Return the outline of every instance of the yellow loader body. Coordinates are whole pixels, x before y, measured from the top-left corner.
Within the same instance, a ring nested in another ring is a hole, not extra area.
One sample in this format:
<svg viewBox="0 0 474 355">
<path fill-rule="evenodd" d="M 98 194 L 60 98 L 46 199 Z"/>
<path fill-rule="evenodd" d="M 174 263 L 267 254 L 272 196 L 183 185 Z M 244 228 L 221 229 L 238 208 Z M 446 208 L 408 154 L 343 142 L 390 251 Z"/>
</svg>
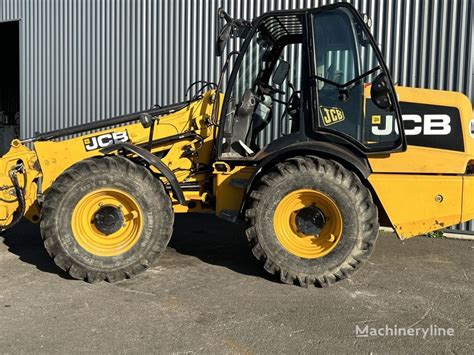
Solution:
<svg viewBox="0 0 474 355">
<path fill-rule="evenodd" d="M 399 87 L 397 91 L 401 102 L 423 103 L 454 107 L 460 111 L 464 152 L 408 145 L 407 152 L 370 156 L 368 160 L 372 171 L 367 181 L 387 215 L 391 224 L 400 238 L 407 238 L 474 219 L 474 177 L 469 170 L 474 164 L 474 139 L 470 130 L 472 117 L 471 102 L 463 95 L 458 93 Z M 202 99 L 180 110 L 162 117 L 153 136 L 154 141 L 162 139 L 163 143 L 153 147 L 152 153 L 163 153 L 162 162 L 174 172 L 180 183 L 193 183 L 202 187 L 198 190 L 184 191 L 188 203 L 183 205 L 173 198 L 173 208 L 176 213 L 210 211 L 222 216 L 228 211 L 239 211 L 246 197 L 245 189 L 235 184 L 236 180 L 247 181 L 257 172 L 257 166 L 228 166 L 223 169 L 212 169 L 206 174 L 195 175 L 189 170 L 194 163 L 210 166 L 227 163 L 212 162 L 212 155 L 216 126 L 210 122 L 216 92 L 208 92 Z M 17 140 L 13 141 L 11 150 L 0 159 L 0 226 L 8 226 L 19 206 L 10 180 L 9 171 L 21 160 L 26 168 L 26 182 L 21 178 L 20 185 L 25 185 L 26 216 L 30 221 L 39 222 L 40 208 L 37 197 L 47 192 L 56 179 L 75 163 L 91 157 L 103 155 L 99 148 L 125 136 L 128 141 L 136 145 L 146 145 L 149 139 L 149 131 L 139 122 L 60 141 L 34 141 L 32 151 Z M 165 138 L 178 135 L 191 129 L 200 138 L 167 143 Z M 185 156 L 189 148 L 201 146 L 199 156 Z M 213 177 L 212 191 L 208 191 L 204 186 L 211 173 Z"/>
<path fill-rule="evenodd" d="M 407 238 L 474 219 L 474 121 L 471 104 L 464 95 L 450 92 L 395 87 L 381 53 L 367 26 L 368 22 L 349 3 L 335 3 L 315 11 L 301 10 L 268 12 L 253 21 L 232 18 L 222 8 L 218 12 L 219 32 L 215 52 L 221 56 L 229 38 L 243 38 L 241 50 L 230 52 L 224 62 L 218 83 L 199 80 L 189 86 L 187 93 L 196 92 L 188 101 L 45 133 L 23 141 L 14 140 L 8 153 L 0 159 L 0 230 L 12 227 L 24 216 L 34 222 L 40 222 L 44 246 L 57 265 L 76 279 L 113 282 L 133 277 L 152 265 L 163 253 L 172 235 L 175 213 L 210 212 L 233 222 L 245 219 L 247 237 L 255 257 L 264 264 L 264 269 L 288 284 L 327 286 L 350 276 L 372 253 L 381 225 L 392 226 L 400 238 Z M 274 138 L 263 146 L 261 137 Z M 301 62 L 291 53 L 299 53 L 301 48 Z M 232 71 L 225 77 L 232 59 Z"/>
</svg>

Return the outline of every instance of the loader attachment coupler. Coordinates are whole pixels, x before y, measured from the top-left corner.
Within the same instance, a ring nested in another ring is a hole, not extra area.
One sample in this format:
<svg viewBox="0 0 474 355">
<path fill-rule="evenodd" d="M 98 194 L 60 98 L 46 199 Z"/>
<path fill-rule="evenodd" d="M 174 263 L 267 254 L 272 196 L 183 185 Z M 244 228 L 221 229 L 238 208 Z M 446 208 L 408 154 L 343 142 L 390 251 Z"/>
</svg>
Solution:
<svg viewBox="0 0 474 355">
<path fill-rule="evenodd" d="M 17 224 L 21 219 L 35 203 L 37 195 L 37 183 L 40 172 L 36 154 L 21 143 L 18 139 L 12 141 L 10 150 L 0 160 L 0 229 L 3 230 L 10 228 Z M 39 220 L 39 211 L 33 208 L 29 211 L 34 214 L 36 220 Z"/>
<path fill-rule="evenodd" d="M 25 211 L 25 190 L 27 183 L 27 177 L 25 169 L 22 162 L 20 163 L 10 170 L 9 175 L 12 182 L 17 200 L 18 200 L 19 208 L 15 213 L 14 219 L 12 221 L 6 228 L 10 228 L 17 224 L 21 219 L 24 215 Z M 18 179 L 18 174 L 22 174 L 24 177 L 24 186 L 21 188 Z"/>
<path fill-rule="evenodd" d="M 18 223 L 23 217 L 25 212 L 25 190 L 27 181 L 26 180 L 25 167 L 24 169 L 23 163 L 19 163 L 11 169 L 8 174 L 14 189 L 14 193 L 18 202 L 18 209 L 14 212 L 14 216 L 12 220 L 9 224 L 4 226 L 0 226 L 0 231 L 2 232 L 12 227 Z M 21 187 L 18 179 L 18 174 L 21 174 L 24 178 L 24 185 L 25 186 Z M 6 187 L 6 189 L 10 190 L 10 187 Z"/>
</svg>

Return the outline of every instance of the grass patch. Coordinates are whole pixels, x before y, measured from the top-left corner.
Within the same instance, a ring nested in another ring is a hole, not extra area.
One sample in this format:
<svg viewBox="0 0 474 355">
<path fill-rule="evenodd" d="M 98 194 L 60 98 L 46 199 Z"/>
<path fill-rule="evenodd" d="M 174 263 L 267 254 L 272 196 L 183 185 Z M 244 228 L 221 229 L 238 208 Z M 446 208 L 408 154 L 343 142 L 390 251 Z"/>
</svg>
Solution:
<svg viewBox="0 0 474 355">
<path fill-rule="evenodd" d="M 434 231 L 426 233 L 426 236 L 430 238 L 443 238 L 444 236 L 443 231 L 439 230 L 435 231 Z"/>
</svg>

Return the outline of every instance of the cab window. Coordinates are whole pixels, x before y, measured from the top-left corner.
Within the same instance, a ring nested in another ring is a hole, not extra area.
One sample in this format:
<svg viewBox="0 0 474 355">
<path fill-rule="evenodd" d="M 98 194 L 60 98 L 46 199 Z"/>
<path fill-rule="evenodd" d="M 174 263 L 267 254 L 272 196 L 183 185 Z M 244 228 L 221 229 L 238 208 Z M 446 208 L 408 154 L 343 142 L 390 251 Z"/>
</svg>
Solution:
<svg viewBox="0 0 474 355">
<path fill-rule="evenodd" d="M 351 141 L 361 148 L 366 151 L 376 151 L 393 149 L 401 144 L 401 140 L 399 127 L 400 119 L 393 110 L 394 106 L 389 103 L 384 107 L 377 106 L 371 99 L 372 85 L 378 83 L 386 84 L 382 65 L 378 60 L 364 30 L 355 16 L 345 8 L 338 8 L 333 10 L 316 13 L 312 17 L 313 27 L 313 35 L 315 51 L 314 68 L 318 100 L 315 104 L 315 126 L 317 130 L 332 132 Z M 385 126 L 385 120 L 389 120 L 392 128 L 389 134 L 377 135 L 379 125 Z M 385 99 L 389 100 L 389 96 L 385 95 Z"/>
</svg>

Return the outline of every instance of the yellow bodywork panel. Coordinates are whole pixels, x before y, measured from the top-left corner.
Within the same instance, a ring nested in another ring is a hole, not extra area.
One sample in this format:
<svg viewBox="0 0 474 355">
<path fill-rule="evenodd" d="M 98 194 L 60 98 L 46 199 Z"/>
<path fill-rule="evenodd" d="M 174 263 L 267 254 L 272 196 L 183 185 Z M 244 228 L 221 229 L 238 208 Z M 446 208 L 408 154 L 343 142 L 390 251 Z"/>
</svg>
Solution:
<svg viewBox="0 0 474 355">
<path fill-rule="evenodd" d="M 470 101 L 465 95 L 454 92 L 403 87 L 397 87 L 396 89 L 400 102 L 414 103 L 453 107 L 458 108 L 460 112 L 461 124 L 463 136 L 464 152 L 415 146 L 409 145 L 406 152 L 380 156 L 373 156 L 369 157 L 369 163 L 373 172 L 398 173 L 461 174 L 465 173 L 468 162 L 474 158 L 474 140 L 470 133 L 470 122 L 472 118 L 472 106 Z"/>
<path fill-rule="evenodd" d="M 431 148 L 412 146 L 408 145 L 406 151 L 402 153 L 395 153 L 388 156 L 380 157 L 373 156 L 368 159 L 371 167 L 374 172 L 383 173 L 401 173 L 410 174 L 415 173 L 424 174 L 428 173 L 435 174 L 464 174 L 469 161 L 473 159 L 473 156 L 460 152 Z"/>
<path fill-rule="evenodd" d="M 400 102 L 417 103 L 458 108 L 460 116 L 464 151 L 458 151 L 409 145 L 405 152 L 381 156 L 370 156 L 368 160 L 373 172 L 369 179 L 395 230 L 400 238 L 407 238 L 431 231 L 445 228 L 474 218 L 474 184 L 473 177 L 465 175 L 467 166 L 474 157 L 474 140 L 470 133 L 470 125 L 472 118 L 472 107 L 468 98 L 461 94 L 452 92 L 400 87 L 396 87 Z"/>
<path fill-rule="evenodd" d="M 387 213 L 398 236 L 402 238 L 407 238 L 431 231 L 438 230 L 461 222 L 461 217 L 463 190 L 463 176 L 443 176 L 380 174 L 373 174 L 369 176 L 369 180 Z"/>
<path fill-rule="evenodd" d="M 463 176 L 463 190 L 462 207 L 461 222 L 468 221 L 474 219 L 474 176 L 473 175 L 469 176 Z"/>
<path fill-rule="evenodd" d="M 237 166 L 232 169 L 225 163 L 218 162 L 214 164 L 214 188 L 216 200 L 216 214 L 219 216 L 223 214 L 228 214 L 234 212 L 234 213 L 239 211 L 246 189 L 246 185 L 256 169 L 255 167 L 241 166 Z M 216 167 L 220 165 L 227 167 L 224 171 L 219 171 Z"/>
</svg>

